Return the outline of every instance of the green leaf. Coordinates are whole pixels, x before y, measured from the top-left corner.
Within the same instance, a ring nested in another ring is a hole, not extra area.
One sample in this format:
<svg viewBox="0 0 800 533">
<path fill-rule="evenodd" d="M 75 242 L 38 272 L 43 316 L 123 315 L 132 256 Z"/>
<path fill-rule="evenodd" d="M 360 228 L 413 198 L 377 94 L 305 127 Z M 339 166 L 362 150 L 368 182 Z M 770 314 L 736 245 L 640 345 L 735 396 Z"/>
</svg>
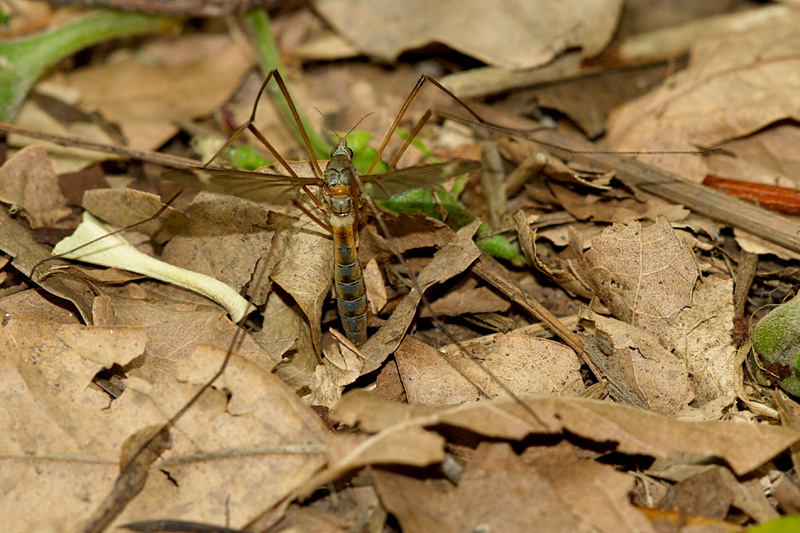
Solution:
<svg viewBox="0 0 800 533">
<path fill-rule="evenodd" d="M 800 531 L 800 516 L 785 516 L 780 518 L 754 526 L 746 530 L 749 533 L 792 533 Z"/>
<path fill-rule="evenodd" d="M 363 175 L 368 169 L 377 155 L 377 151 L 368 145 L 371 135 L 369 132 L 359 131 L 354 131 L 349 134 L 347 138 L 348 145 L 354 153 L 353 162 L 358 172 Z M 379 161 L 373 172 L 378 173 L 386 171 L 388 167 L 383 161 Z"/>
<path fill-rule="evenodd" d="M 480 249 L 488 253 L 494 257 L 524 264 L 527 264 L 527 260 L 517 252 L 515 248 L 506 238 L 501 235 L 497 235 L 483 239 L 476 240 L 476 246 Z"/>
<path fill-rule="evenodd" d="M 241 146 L 231 147 L 227 148 L 224 152 L 225 157 L 229 160 L 234 167 L 244 170 L 255 170 L 265 166 L 272 165 L 271 161 L 263 157 L 257 150 L 250 146 L 243 145 Z"/>
</svg>

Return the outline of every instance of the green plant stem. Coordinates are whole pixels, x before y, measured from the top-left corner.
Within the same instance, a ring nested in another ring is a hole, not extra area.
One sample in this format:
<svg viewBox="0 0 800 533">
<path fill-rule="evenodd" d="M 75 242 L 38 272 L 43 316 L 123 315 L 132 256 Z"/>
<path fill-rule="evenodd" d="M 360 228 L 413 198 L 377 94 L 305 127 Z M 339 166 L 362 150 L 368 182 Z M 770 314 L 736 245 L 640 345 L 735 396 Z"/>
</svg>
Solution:
<svg viewBox="0 0 800 533">
<path fill-rule="evenodd" d="M 177 27 L 177 20 L 165 17 L 109 11 L 98 11 L 43 34 L 0 43 L 0 121 L 10 121 L 13 117 L 32 86 L 44 73 L 63 59 L 87 47 L 110 39 L 142 34 L 174 31 Z"/>
<path fill-rule="evenodd" d="M 283 72 L 276 41 L 272 31 L 269 17 L 265 10 L 259 9 L 248 12 L 245 18 L 253 35 L 260 68 L 265 77 L 270 70 L 276 69 Z M 285 124 L 289 125 L 298 140 L 302 143 L 302 137 L 291 110 L 276 84 L 272 84 L 267 87 L 273 103 Z M 298 116 L 310 140 L 313 151 L 318 158 L 328 159 L 333 147 L 321 137 L 310 126 L 302 111 L 298 109 Z"/>
</svg>

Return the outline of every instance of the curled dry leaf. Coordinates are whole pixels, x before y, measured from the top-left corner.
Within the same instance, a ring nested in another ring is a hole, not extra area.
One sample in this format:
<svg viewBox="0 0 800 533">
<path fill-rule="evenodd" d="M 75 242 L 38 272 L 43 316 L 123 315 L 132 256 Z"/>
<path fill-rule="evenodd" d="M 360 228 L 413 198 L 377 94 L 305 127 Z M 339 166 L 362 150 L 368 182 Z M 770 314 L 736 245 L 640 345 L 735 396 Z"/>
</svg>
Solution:
<svg viewBox="0 0 800 533">
<path fill-rule="evenodd" d="M 367 225 L 360 231 L 359 246 L 359 260 L 365 265 L 374 259 L 381 261 L 393 256 L 392 249 L 401 254 L 412 249 L 431 247 L 441 248 L 453 240 L 453 232 L 451 228 L 442 222 L 427 216 L 410 216 L 406 214 L 401 214 L 394 217 L 388 218 L 386 222 L 391 234 L 391 244 L 387 243 L 385 237 L 379 233 L 377 227 L 373 225 Z"/>
<path fill-rule="evenodd" d="M 11 265 L 19 271 L 30 275 L 35 265 L 40 261 L 50 257 L 50 250 L 45 245 L 35 242 L 29 229 L 10 217 L 6 210 L 0 208 L 0 248 L 9 255 L 14 258 Z M 92 305 L 94 294 L 82 281 L 60 276 L 54 276 L 50 278 L 44 278 L 40 277 L 37 281 L 40 287 L 52 294 L 70 301 L 74 304 L 85 322 L 91 323 Z"/>
<path fill-rule="evenodd" d="M 663 345 L 669 348 L 672 341 L 667 332 L 681 309 L 691 304 L 693 288 L 700 273 L 694 255 L 687 245 L 677 236 L 665 218 L 660 217 L 656 223 L 644 229 L 638 221 L 625 226 L 616 224 L 604 231 L 602 235 L 592 240 L 592 248 L 581 256 L 576 266 L 580 271 L 580 276 L 617 318 L 637 326 L 656 336 Z"/>
<path fill-rule="evenodd" d="M 366 53 L 388 61 L 394 59 L 404 51 L 438 42 L 488 63 L 510 69 L 532 68 L 547 63 L 566 49 L 580 47 L 585 57 L 595 55 L 603 49 L 613 36 L 622 5 L 619 0 L 568 1 L 556 3 L 541 1 L 489 4 L 479 1 L 452 0 L 433 2 L 418 0 L 400 3 L 384 0 L 366 3 L 350 0 L 316 0 L 317 11 L 333 26 Z"/>
<path fill-rule="evenodd" d="M 441 462 L 445 457 L 445 439 L 438 435 L 425 431 L 418 425 L 410 424 L 406 427 L 398 426 L 372 436 L 335 434 L 329 439 L 328 454 L 329 459 L 327 467 L 312 478 L 297 492 L 299 499 L 306 499 L 321 485 L 329 483 L 354 470 L 369 465 L 407 465 L 423 467 Z"/>
<path fill-rule="evenodd" d="M 345 387 L 353 383 L 360 377 L 363 364 L 363 357 L 356 347 L 342 334 L 335 330 L 331 330 L 331 336 L 335 342 L 324 343 L 322 363 L 314 367 L 314 374 L 310 384 L 311 394 L 303 398 L 307 405 L 332 407 L 338 402 Z"/>
<path fill-rule="evenodd" d="M 32 289 L 14 293 L 0 299 L 0 308 L 10 315 L 54 322 L 64 324 L 79 324 L 80 320 L 75 311 L 64 304 L 63 300 L 48 297 L 47 293 L 40 289 Z"/>
<path fill-rule="evenodd" d="M 389 432 L 396 426 L 407 427 L 414 423 L 430 428 L 441 425 L 468 430 L 486 437 L 516 441 L 533 434 L 564 435 L 568 433 L 600 443 L 611 444 L 618 453 L 656 457 L 714 457 L 726 461 L 736 475 L 741 476 L 750 472 L 786 449 L 800 439 L 800 434 L 791 429 L 776 426 L 736 422 L 691 422 L 674 420 L 628 406 L 601 401 L 576 398 L 540 397 L 526 400 L 527 405 L 536 413 L 538 420 L 533 420 L 529 413 L 514 400 L 490 400 L 453 407 L 438 408 L 415 405 L 405 405 L 385 400 L 364 391 L 353 391 L 346 394 L 330 415 L 332 419 L 369 433 Z"/>
<path fill-rule="evenodd" d="M 381 311 L 388 301 L 388 296 L 384 280 L 377 262 L 374 258 L 365 265 L 363 270 L 363 274 L 368 296 L 369 309 L 372 316 L 377 316 Z"/>
<path fill-rule="evenodd" d="M 309 219 L 303 218 L 293 230 L 294 236 L 281 260 L 276 266 L 272 274 L 273 281 L 292 296 L 308 318 L 312 333 L 313 344 L 319 352 L 322 334 L 320 327 L 323 302 L 330 292 L 333 274 L 333 249 L 331 235 Z M 269 328 L 269 323 L 265 323 L 265 327 Z"/>
</svg>

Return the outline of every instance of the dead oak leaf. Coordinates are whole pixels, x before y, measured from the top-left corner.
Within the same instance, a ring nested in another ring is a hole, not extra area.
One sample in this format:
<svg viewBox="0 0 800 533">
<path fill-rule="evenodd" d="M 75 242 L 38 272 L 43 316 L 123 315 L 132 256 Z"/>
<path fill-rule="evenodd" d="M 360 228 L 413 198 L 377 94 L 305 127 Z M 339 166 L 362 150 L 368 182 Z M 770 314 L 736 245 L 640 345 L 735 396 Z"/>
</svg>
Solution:
<svg viewBox="0 0 800 533">
<path fill-rule="evenodd" d="M 576 266 L 580 271 L 580 276 L 617 318 L 637 326 L 656 336 L 663 345 L 669 347 L 668 330 L 682 308 L 691 305 L 693 288 L 699 276 L 699 270 L 691 250 L 675 233 L 665 218 L 659 217 L 656 223 L 644 229 L 637 220 L 628 225 L 615 224 L 593 240 L 591 249 L 582 254 Z"/>
</svg>

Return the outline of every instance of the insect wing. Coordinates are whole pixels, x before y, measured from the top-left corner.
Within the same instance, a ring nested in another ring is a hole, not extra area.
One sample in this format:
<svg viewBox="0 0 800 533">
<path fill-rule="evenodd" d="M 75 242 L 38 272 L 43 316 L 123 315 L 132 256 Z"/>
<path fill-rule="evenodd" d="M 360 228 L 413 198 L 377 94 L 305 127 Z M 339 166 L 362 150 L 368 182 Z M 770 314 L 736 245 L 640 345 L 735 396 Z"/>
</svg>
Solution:
<svg viewBox="0 0 800 533">
<path fill-rule="evenodd" d="M 315 177 L 298 177 L 247 171 L 208 168 L 173 169 L 164 173 L 162 177 L 186 186 L 191 186 L 207 191 L 236 196 L 256 202 L 291 200 L 293 191 L 304 185 L 320 185 L 320 180 Z"/>
<path fill-rule="evenodd" d="M 391 171 L 362 177 L 362 181 L 372 184 L 372 197 L 379 200 L 386 199 L 412 188 L 423 188 L 436 189 L 439 184 L 450 178 L 477 170 L 481 166 L 479 162 L 470 160 L 456 160 L 448 162 L 426 165 Z"/>
</svg>

